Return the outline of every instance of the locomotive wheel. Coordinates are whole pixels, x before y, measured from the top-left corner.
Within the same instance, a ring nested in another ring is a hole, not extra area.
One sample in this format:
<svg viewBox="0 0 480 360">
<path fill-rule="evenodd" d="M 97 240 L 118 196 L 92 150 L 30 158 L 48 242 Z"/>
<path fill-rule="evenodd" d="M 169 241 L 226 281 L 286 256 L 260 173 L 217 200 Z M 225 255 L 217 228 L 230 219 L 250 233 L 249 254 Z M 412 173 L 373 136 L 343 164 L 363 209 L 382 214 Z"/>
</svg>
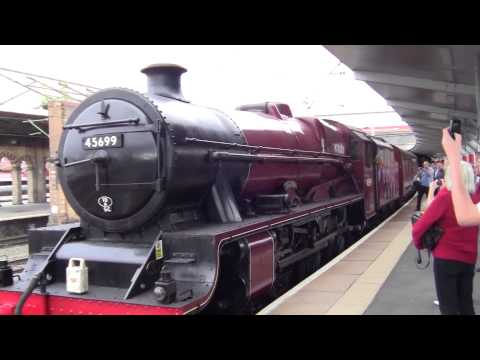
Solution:
<svg viewBox="0 0 480 360">
<path fill-rule="evenodd" d="M 298 262 L 296 266 L 295 267 L 295 283 L 298 283 L 308 276 L 310 268 L 310 263 L 309 258 L 307 258 L 302 261 Z"/>
<path fill-rule="evenodd" d="M 342 235 L 337 237 L 336 237 L 334 241 L 330 243 L 328 247 L 326 248 L 324 252 L 325 258 L 325 263 L 328 262 L 334 258 L 339 254 L 345 249 L 346 245 L 345 237 Z"/>
<path fill-rule="evenodd" d="M 314 265 L 314 271 L 318 270 L 322 265 L 322 253 L 320 250 L 318 253 L 312 256 Z"/>
<path fill-rule="evenodd" d="M 310 275 L 316 271 L 319 267 L 318 264 L 319 262 L 318 257 L 319 255 L 317 254 L 313 255 L 312 255 L 306 259 L 306 270 L 305 277 L 309 276 Z M 321 259 L 321 255 L 320 254 L 320 259 Z"/>
<path fill-rule="evenodd" d="M 361 228 L 359 232 L 359 235 L 362 236 L 365 234 L 366 234 L 368 228 L 368 224 L 367 220 L 364 220 L 361 225 Z"/>
<path fill-rule="evenodd" d="M 323 254 L 323 263 L 325 264 L 327 263 L 335 257 L 335 242 L 331 242 L 323 251 L 322 256 Z"/>
<path fill-rule="evenodd" d="M 345 242 L 345 249 L 348 248 L 355 243 L 355 242 L 358 237 L 356 233 L 357 232 L 346 232 L 345 234 L 344 232 Z"/>
<path fill-rule="evenodd" d="M 345 235 L 341 235 L 336 238 L 335 247 L 335 256 L 339 254 L 345 250 L 346 246 L 346 240 Z"/>
<path fill-rule="evenodd" d="M 272 296 L 276 298 L 282 295 L 291 288 L 292 284 L 294 281 L 294 274 L 295 276 L 293 269 L 289 269 L 282 273 L 276 273 L 276 278 L 272 291 Z"/>
<path fill-rule="evenodd" d="M 245 280 L 235 274 L 231 274 L 227 282 L 228 282 L 229 287 L 223 287 L 218 289 L 217 298 L 213 312 L 217 314 L 243 314 L 247 312 L 249 307 L 249 303 L 245 296 L 246 290 L 246 285 Z"/>
</svg>

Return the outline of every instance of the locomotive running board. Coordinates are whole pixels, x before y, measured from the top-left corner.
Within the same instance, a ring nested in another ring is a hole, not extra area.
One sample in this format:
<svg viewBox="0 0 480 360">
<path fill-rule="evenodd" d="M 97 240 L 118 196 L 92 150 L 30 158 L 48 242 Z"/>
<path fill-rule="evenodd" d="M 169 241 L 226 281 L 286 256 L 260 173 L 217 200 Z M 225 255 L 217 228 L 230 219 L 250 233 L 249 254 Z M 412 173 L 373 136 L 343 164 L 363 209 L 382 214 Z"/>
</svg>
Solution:
<svg viewBox="0 0 480 360">
<path fill-rule="evenodd" d="M 302 222 L 326 212 L 347 206 L 362 200 L 362 195 L 356 194 L 327 200 L 322 202 L 303 205 L 293 208 L 289 214 L 264 215 L 246 219 L 238 223 L 210 224 L 172 232 L 165 232 L 162 237 L 164 249 L 163 253 L 164 264 L 167 264 L 172 273 L 172 277 L 177 281 L 177 292 L 180 296 L 174 304 L 159 304 L 151 290 L 141 287 L 144 270 L 131 275 L 132 283 L 126 288 L 114 288 L 101 285 L 90 285 L 88 293 L 83 295 L 69 294 L 65 293 L 65 283 L 56 281 L 47 286 L 48 295 L 42 295 L 35 291 L 33 297 L 49 298 L 52 303 L 56 301 L 60 304 L 59 309 L 75 302 L 75 312 L 88 311 L 90 303 L 105 303 L 118 304 L 118 312 L 122 311 L 122 306 L 138 306 L 150 308 L 152 312 L 158 311 L 176 313 L 191 313 L 199 311 L 209 303 L 214 293 L 219 280 L 220 249 L 229 242 L 267 232 L 279 227 L 298 222 Z M 25 282 L 21 281 L 10 287 L 1 290 L 16 296 L 25 289 Z M 145 249 L 145 256 L 139 266 L 144 265 L 154 254 L 153 244 Z M 173 261 L 186 251 L 196 256 L 184 262 Z M 34 310 L 27 302 L 25 311 L 29 313 Z M 34 265 L 35 259 L 31 258 L 27 267 Z M 183 293 L 192 294 L 187 298 L 181 297 Z M 59 311 L 56 307 L 51 309 L 52 313 Z"/>
<path fill-rule="evenodd" d="M 243 220 L 241 223 L 211 224 L 173 232 L 165 233 L 164 240 L 166 261 L 176 252 L 187 250 L 198 254 L 195 264 L 169 264 L 169 268 L 179 287 L 192 289 L 195 295 L 190 303 L 172 304 L 166 307 L 180 308 L 187 313 L 197 312 L 209 303 L 215 291 L 219 279 L 220 249 L 225 245 L 233 241 L 257 234 L 264 233 L 279 227 L 318 216 L 320 214 L 350 205 L 364 199 L 361 194 L 354 194 L 317 203 L 298 206 L 287 214 L 265 215 Z"/>
</svg>

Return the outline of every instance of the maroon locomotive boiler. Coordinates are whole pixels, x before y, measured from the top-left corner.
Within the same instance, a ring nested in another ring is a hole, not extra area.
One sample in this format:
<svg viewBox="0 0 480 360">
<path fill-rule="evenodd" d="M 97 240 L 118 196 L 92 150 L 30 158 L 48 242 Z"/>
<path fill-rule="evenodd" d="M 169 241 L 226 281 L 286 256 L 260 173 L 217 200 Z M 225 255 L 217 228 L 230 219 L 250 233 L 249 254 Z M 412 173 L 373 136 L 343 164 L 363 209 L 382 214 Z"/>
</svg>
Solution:
<svg viewBox="0 0 480 360">
<path fill-rule="evenodd" d="M 237 313 L 284 292 L 289 286 L 317 269 L 351 243 L 366 227 L 396 208 L 412 194 L 415 157 L 385 142 L 334 121 L 309 117 L 293 117 L 287 104 L 269 103 L 242 106 L 228 114 L 189 103 L 181 94 L 180 77 L 185 70 L 178 65 L 152 65 L 142 71 L 148 76 L 148 94 L 144 95 L 125 89 L 105 89 L 91 96 L 74 111 L 64 127 L 57 160 L 59 178 L 68 201 L 81 218 L 81 223 L 38 229 L 31 232 L 29 242 L 31 255 L 19 281 L 5 276 L 0 281 L 0 312 L 6 314 L 185 314 L 203 311 L 217 313 Z M 65 270 L 75 261 L 86 264 L 83 291 L 73 291 Z"/>
</svg>

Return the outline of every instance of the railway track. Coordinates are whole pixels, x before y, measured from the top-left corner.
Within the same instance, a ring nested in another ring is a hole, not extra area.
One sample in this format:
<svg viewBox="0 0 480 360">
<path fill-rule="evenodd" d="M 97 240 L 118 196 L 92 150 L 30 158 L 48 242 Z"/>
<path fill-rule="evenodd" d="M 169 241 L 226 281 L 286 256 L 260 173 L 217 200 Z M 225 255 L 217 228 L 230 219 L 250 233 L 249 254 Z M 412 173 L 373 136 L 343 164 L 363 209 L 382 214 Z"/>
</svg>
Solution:
<svg viewBox="0 0 480 360">
<path fill-rule="evenodd" d="M 18 273 L 22 271 L 28 259 L 28 249 L 23 248 L 28 244 L 28 240 L 27 235 L 21 235 L 19 236 L 10 237 L 8 238 L 4 238 L 0 240 L 0 257 L 5 256 L 7 257 L 9 264 L 13 268 L 14 273 Z"/>
<path fill-rule="evenodd" d="M 24 235 L 20 235 L 6 238 L 0 239 L 0 249 L 3 249 L 15 246 L 23 245 L 28 244 L 28 238 L 26 234 Z"/>
<path fill-rule="evenodd" d="M 9 261 L 9 265 L 13 268 L 12 269 L 15 274 L 22 272 L 28 259 L 28 257 L 21 257 L 23 258 L 19 258 L 12 261 Z"/>
</svg>

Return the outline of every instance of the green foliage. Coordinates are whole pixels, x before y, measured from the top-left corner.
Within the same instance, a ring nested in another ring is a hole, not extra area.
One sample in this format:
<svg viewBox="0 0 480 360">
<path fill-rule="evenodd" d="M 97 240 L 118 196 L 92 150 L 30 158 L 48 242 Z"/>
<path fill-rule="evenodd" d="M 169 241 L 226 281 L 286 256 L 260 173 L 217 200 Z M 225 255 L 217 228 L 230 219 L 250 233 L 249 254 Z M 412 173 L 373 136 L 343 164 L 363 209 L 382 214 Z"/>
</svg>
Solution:
<svg viewBox="0 0 480 360">
<path fill-rule="evenodd" d="M 62 95 L 56 96 L 43 95 L 41 101 L 41 107 L 46 110 L 48 109 L 48 102 L 51 101 L 55 101 L 72 100 L 72 97 L 68 95 L 68 86 L 64 83 L 60 82 L 61 89 L 58 90 L 62 93 Z"/>
<path fill-rule="evenodd" d="M 41 103 L 41 108 L 45 110 L 49 109 L 48 108 L 48 104 L 49 98 L 46 96 L 42 96 Z"/>
</svg>

